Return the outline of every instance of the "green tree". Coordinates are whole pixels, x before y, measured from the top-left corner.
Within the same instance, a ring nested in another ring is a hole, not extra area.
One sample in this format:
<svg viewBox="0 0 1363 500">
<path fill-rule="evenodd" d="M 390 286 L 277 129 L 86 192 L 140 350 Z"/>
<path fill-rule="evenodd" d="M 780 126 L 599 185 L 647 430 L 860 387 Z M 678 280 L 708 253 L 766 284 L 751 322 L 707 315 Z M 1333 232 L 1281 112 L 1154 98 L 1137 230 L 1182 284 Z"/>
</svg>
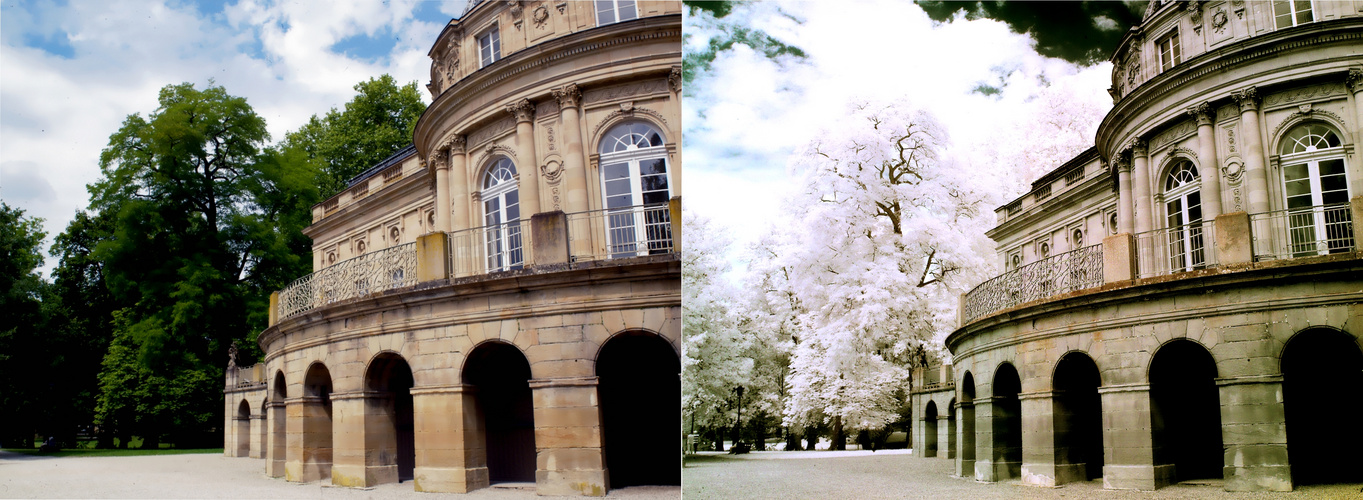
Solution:
<svg viewBox="0 0 1363 500">
<path fill-rule="evenodd" d="M 329 197 L 345 189 L 349 180 L 410 143 L 416 122 L 426 107 L 414 81 L 399 88 L 392 76 L 385 75 L 355 84 L 354 89 L 359 93 L 339 111 L 333 107 L 322 119 L 315 115 L 296 131 L 288 133 L 281 145 L 283 151 L 300 151 L 323 172 L 320 187 L 322 198 Z"/>
<path fill-rule="evenodd" d="M 35 412 L 44 389 L 34 377 L 45 372 L 44 366 L 45 344 L 42 332 L 45 321 L 42 308 L 42 298 L 47 292 L 47 285 L 36 270 L 44 262 L 40 251 L 45 232 L 41 230 L 42 219 L 23 215 L 25 211 L 0 202 L 0 409 L 0 438 L 6 446 L 32 446 L 33 436 L 42 420 Z"/>
</svg>

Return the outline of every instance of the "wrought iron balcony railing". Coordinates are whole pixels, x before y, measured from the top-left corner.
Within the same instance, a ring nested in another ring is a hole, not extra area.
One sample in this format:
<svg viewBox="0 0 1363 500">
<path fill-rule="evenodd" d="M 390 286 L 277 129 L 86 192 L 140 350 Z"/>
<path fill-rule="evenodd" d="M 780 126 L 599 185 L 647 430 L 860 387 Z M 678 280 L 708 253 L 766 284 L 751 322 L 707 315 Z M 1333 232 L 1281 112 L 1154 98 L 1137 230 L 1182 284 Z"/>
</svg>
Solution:
<svg viewBox="0 0 1363 500">
<path fill-rule="evenodd" d="M 1199 221 L 1190 224 L 1144 232 L 1135 235 L 1138 262 L 1137 266 L 1138 278 L 1146 278 L 1213 267 L 1217 265 L 1214 237 L 1215 233 L 1214 224 L 1210 221 Z"/>
<path fill-rule="evenodd" d="M 668 203 L 615 208 L 567 214 L 570 260 L 578 262 L 670 253 L 674 252 L 671 217 Z"/>
<path fill-rule="evenodd" d="M 986 281 L 966 294 L 964 318 L 966 322 L 1017 305 L 1065 293 L 1103 285 L 1103 248 L 1100 243 L 1053 256 L 1018 268 Z"/>
<path fill-rule="evenodd" d="M 1355 251 L 1356 246 L 1350 203 L 1339 203 L 1274 211 L 1250 215 L 1250 227 L 1253 235 L 1252 244 L 1254 260 L 1259 261 L 1295 258 Z"/>
<path fill-rule="evenodd" d="M 416 246 L 413 242 L 368 253 L 339 263 L 295 280 L 279 292 L 279 318 L 288 318 L 324 305 L 415 284 L 417 276 Z"/>
<path fill-rule="evenodd" d="M 531 243 L 531 229 L 530 220 L 523 219 L 449 233 L 449 268 L 453 276 L 460 277 L 520 269 L 524 268 Z"/>
</svg>

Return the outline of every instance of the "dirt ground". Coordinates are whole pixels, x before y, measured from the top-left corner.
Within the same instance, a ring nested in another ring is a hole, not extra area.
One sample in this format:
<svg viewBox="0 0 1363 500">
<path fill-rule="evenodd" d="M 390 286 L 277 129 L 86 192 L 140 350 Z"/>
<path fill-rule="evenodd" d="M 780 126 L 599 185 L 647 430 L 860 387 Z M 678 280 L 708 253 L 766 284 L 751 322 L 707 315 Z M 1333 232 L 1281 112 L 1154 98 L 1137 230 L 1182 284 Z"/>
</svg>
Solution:
<svg viewBox="0 0 1363 500">
<path fill-rule="evenodd" d="M 503 499 L 556 498 L 535 496 L 532 484 L 517 488 L 494 487 L 467 494 L 443 494 L 414 492 L 411 483 L 391 484 L 365 489 L 335 487 L 323 482 L 300 484 L 264 476 L 264 459 L 232 458 L 216 454 L 200 454 L 118 457 L 73 457 L 55 458 L 0 452 L 0 498 L 179 498 L 202 499 L 228 498 L 311 499 Z M 608 497 L 645 500 L 678 499 L 681 495 L 680 487 L 633 487 L 609 491 Z"/>
<path fill-rule="evenodd" d="M 907 450 L 874 451 L 757 452 L 736 456 L 704 451 L 700 456 L 687 458 L 683 472 L 683 494 L 686 500 L 707 499 L 815 499 L 842 498 L 871 499 L 1056 499 L 1145 500 L 1199 498 L 1216 499 L 1363 499 L 1363 484 L 1349 484 L 1299 487 L 1296 491 L 1284 493 L 1230 493 L 1223 491 L 1220 481 L 1209 481 L 1202 484 L 1180 484 L 1151 492 L 1103 490 L 1101 481 L 1068 484 L 1057 488 L 1043 488 L 1023 485 L 1018 482 L 978 483 L 973 480 L 951 477 L 953 464 L 951 460 L 916 458 Z"/>
</svg>

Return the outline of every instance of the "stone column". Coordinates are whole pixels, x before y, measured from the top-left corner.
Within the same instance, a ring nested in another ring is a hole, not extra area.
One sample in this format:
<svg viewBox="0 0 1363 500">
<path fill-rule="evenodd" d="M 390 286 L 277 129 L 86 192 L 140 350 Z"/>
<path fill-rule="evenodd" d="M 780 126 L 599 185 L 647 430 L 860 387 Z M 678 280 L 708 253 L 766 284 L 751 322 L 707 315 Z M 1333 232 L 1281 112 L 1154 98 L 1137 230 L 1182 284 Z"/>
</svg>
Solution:
<svg viewBox="0 0 1363 500">
<path fill-rule="evenodd" d="M 1143 139 L 1136 138 L 1131 145 L 1132 159 L 1132 172 L 1135 225 L 1134 232 L 1141 233 L 1154 229 L 1152 208 L 1153 202 L 1151 187 L 1151 173 L 1149 168 L 1147 144 Z"/>
<path fill-rule="evenodd" d="M 680 155 L 683 150 L 683 142 L 684 138 L 679 133 L 674 142 L 676 143 L 678 154 L 676 161 L 672 162 L 670 166 L 672 193 L 676 196 L 681 196 L 683 176 L 682 175 L 682 163 Z M 680 109 L 683 102 L 683 82 L 682 75 L 683 73 L 681 65 L 674 65 L 671 70 L 668 80 L 672 91 L 671 95 L 672 101 Z"/>
<path fill-rule="evenodd" d="M 1345 80 L 1346 88 L 1352 93 L 1357 117 L 1354 122 L 1355 126 L 1353 131 L 1354 137 L 1359 137 L 1363 132 L 1363 68 L 1350 68 Z M 1357 161 L 1347 162 L 1351 168 L 1347 175 L 1351 181 L 1350 192 L 1356 196 L 1363 192 L 1363 168 Z"/>
<path fill-rule="evenodd" d="M 1225 453 L 1224 479 L 1226 491 L 1291 491 L 1293 487 L 1287 449 L 1284 408 L 1282 402 L 1282 375 L 1228 377 L 1217 380 L 1220 398 L 1222 421 L 1222 436 Z"/>
<path fill-rule="evenodd" d="M 250 439 L 249 458 L 265 458 L 265 449 L 267 440 L 265 434 L 267 427 L 265 409 L 262 407 L 261 412 L 251 415 L 249 424 L 250 428 Z"/>
<path fill-rule="evenodd" d="M 961 402 L 957 412 L 958 423 L 956 427 L 958 435 L 957 441 L 962 451 L 956 455 L 955 474 L 960 477 L 973 477 L 975 469 L 976 443 L 975 406 L 973 402 Z"/>
<path fill-rule="evenodd" d="M 486 487 L 490 484 L 487 466 L 484 434 L 478 417 L 474 386 L 455 385 L 446 387 L 416 388 L 411 390 L 414 408 L 415 444 L 415 491 L 466 493 L 473 490 Z"/>
<path fill-rule="evenodd" d="M 1023 483 L 1028 485 L 1052 487 L 1069 482 L 1071 474 L 1058 463 L 1057 456 L 1065 451 L 1057 448 L 1057 438 L 1060 433 L 1056 431 L 1054 393 L 1050 391 L 1036 392 L 1019 394 L 1022 409 L 1023 449 L 1021 472 Z"/>
<path fill-rule="evenodd" d="M 596 376 L 551 379 L 533 379 L 528 382 L 533 392 L 535 439 L 537 454 L 536 481 L 538 495 L 569 495 L 604 496 L 609 488 L 609 474 L 606 468 L 603 450 L 603 439 Z"/>
<path fill-rule="evenodd" d="M 288 400 L 290 443 L 286 465 L 286 478 L 291 481 L 302 482 L 309 482 L 331 478 L 334 430 L 332 423 L 332 411 L 320 396 L 305 396 L 300 398 Z M 298 446 L 292 446 L 296 439 Z"/>
<path fill-rule="evenodd" d="M 576 84 L 571 83 L 552 91 L 553 97 L 559 100 L 565 148 L 564 157 L 564 172 L 566 193 L 564 207 L 566 214 L 589 210 L 587 192 L 588 177 L 585 165 L 585 156 L 578 105 L 581 94 Z"/>
<path fill-rule="evenodd" d="M 1147 383 L 1099 387 L 1103 413 L 1104 487 L 1110 489 L 1142 490 L 1149 491 L 1170 484 L 1174 479 L 1172 465 L 1154 465 L 1153 442 L 1149 388 Z"/>
<path fill-rule="evenodd" d="M 435 213 L 435 231 L 449 232 L 451 227 L 450 222 L 452 208 L 451 204 L 449 160 L 448 145 L 442 145 L 433 152 L 430 163 L 434 170 L 436 190 Z"/>
<path fill-rule="evenodd" d="M 1238 103 L 1241 111 L 1241 134 L 1245 159 L 1245 181 L 1248 212 L 1251 214 L 1269 212 L 1268 185 L 1267 174 L 1258 109 L 1259 96 L 1254 86 L 1231 94 L 1232 98 Z"/>
<path fill-rule="evenodd" d="M 1202 213 L 1202 220 L 1207 221 L 1212 221 L 1223 212 L 1222 207 L 1221 184 L 1219 161 L 1216 154 L 1215 137 L 1213 123 L 1216 113 L 1206 101 L 1188 109 L 1188 114 L 1194 117 L 1197 123 L 1199 168 Z"/>
<path fill-rule="evenodd" d="M 539 176 L 539 163 L 535 146 L 533 122 L 535 107 L 528 99 L 522 99 L 514 103 L 506 105 L 506 110 L 516 118 L 517 146 L 517 158 L 521 164 L 517 166 L 520 180 L 520 219 L 529 220 L 533 215 L 540 213 Z"/>
<path fill-rule="evenodd" d="M 366 447 L 366 394 L 362 392 L 332 393 L 330 397 L 332 408 L 332 429 L 333 437 L 331 475 L 331 483 L 338 486 L 357 487 L 373 486 L 367 475 L 367 456 L 369 451 Z"/>
<path fill-rule="evenodd" d="M 995 449 L 994 444 L 992 421 L 993 416 L 992 407 L 992 398 L 986 397 L 979 397 L 974 400 L 975 416 L 977 425 L 975 427 L 975 442 L 976 456 L 974 472 L 975 480 L 985 482 L 994 482 L 999 480 L 995 467 L 994 460 Z"/>
<path fill-rule="evenodd" d="M 1118 174 L 1118 183 L 1119 189 L 1117 209 L 1118 219 L 1118 233 L 1134 234 L 1134 197 L 1132 191 L 1131 166 L 1129 158 L 1125 150 L 1118 153 L 1114 161 Z"/>
<path fill-rule="evenodd" d="M 285 473 L 285 465 L 287 450 L 287 404 L 282 401 L 271 401 L 266 404 L 269 412 L 269 425 L 270 429 L 269 444 L 266 451 L 267 469 L 267 475 L 271 477 L 283 477 Z"/>
<path fill-rule="evenodd" d="M 455 231 L 467 229 L 473 227 L 470 220 L 469 205 L 470 190 L 468 185 L 469 173 L 467 169 L 467 158 L 465 148 L 467 138 L 463 135 L 455 135 L 449 139 L 447 150 L 449 154 L 450 171 L 449 178 L 450 207 L 452 218 L 452 225 L 451 230 Z"/>
</svg>

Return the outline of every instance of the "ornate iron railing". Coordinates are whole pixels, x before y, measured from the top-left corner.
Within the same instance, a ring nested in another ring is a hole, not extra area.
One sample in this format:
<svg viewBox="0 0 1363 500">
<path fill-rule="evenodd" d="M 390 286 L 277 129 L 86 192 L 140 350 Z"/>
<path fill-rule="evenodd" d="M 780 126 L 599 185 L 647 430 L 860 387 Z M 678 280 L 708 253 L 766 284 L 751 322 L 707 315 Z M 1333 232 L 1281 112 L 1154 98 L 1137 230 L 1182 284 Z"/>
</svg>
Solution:
<svg viewBox="0 0 1363 500">
<path fill-rule="evenodd" d="M 1350 203 L 1341 203 L 1274 211 L 1250 215 L 1253 256 L 1256 261 L 1296 258 L 1354 251 L 1357 247 L 1355 238 Z"/>
<path fill-rule="evenodd" d="M 1074 291 L 1100 286 L 1103 282 L 1103 252 L 1101 243 L 1053 256 L 1021 267 L 998 276 L 979 285 L 966 294 L 964 318 L 967 322 L 1016 305 Z"/>
<path fill-rule="evenodd" d="M 1210 221 L 1199 221 L 1189 224 L 1139 233 L 1135 235 L 1137 254 L 1137 278 L 1146 278 L 1213 267 L 1218 263 L 1215 255 L 1214 224 Z"/>
<path fill-rule="evenodd" d="M 288 318 L 327 304 L 415 284 L 417 276 L 416 261 L 416 247 L 414 243 L 408 243 L 372 252 L 347 260 L 300 278 L 281 290 L 279 298 L 279 318 Z"/>
<path fill-rule="evenodd" d="M 615 208 L 567 214 L 570 259 L 574 262 L 673 253 L 674 248 L 669 204 L 660 204 Z"/>
<path fill-rule="evenodd" d="M 450 269 L 454 276 L 461 277 L 523 268 L 530 248 L 531 227 L 529 219 L 525 219 L 453 232 L 448 235 L 450 252 L 448 254 Z"/>
</svg>

